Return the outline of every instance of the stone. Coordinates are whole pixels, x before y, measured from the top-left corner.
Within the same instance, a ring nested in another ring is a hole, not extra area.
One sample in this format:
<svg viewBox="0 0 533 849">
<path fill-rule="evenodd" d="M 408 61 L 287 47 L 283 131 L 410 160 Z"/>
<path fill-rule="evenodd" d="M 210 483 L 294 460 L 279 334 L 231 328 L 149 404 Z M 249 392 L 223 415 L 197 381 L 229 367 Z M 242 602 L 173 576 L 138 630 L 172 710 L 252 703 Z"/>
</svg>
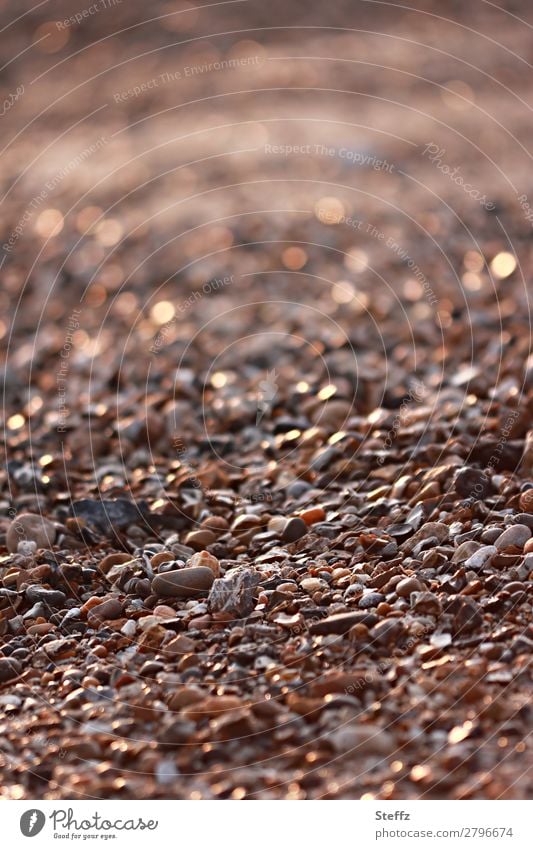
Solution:
<svg viewBox="0 0 533 849">
<path fill-rule="evenodd" d="M 421 592 L 424 588 L 422 583 L 414 576 L 404 578 L 396 584 L 395 589 L 396 594 L 400 597 L 409 598 L 412 592 Z"/>
<path fill-rule="evenodd" d="M 206 548 L 206 546 L 211 545 L 216 541 L 216 534 L 210 530 L 205 528 L 199 530 L 193 531 L 188 534 L 185 539 L 185 544 L 198 551 Z"/>
<path fill-rule="evenodd" d="M 58 590 L 48 589 L 37 585 L 33 585 L 26 588 L 25 594 L 27 599 L 30 603 L 42 602 L 52 607 L 58 607 L 64 604 L 66 600 L 66 594 Z"/>
<path fill-rule="evenodd" d="M 52 547 L 56 539 L 57 532 L 54 524 L 46 518 L 38 514 L 28 513 L 22 513 L 15 517 L 9 526 L 6 535 L 6 545 L 9 552 L 13 553 L 17 552 L 19 543 L 24 541 L 33 542 L 39 548 L 48 548 Z"/>
<path fill-rule="evenodd" d="M 188 567 L 178 570 L 159 574 L 154 577 L 151 585 L 152 591 L 156 596 L 185 598 L 207 593 L 213 584 L 214 576 L 212 569 L 205 566 L 199 566 L 195 567 Z"/>
<path fill-rule="evenodd" d="M 522 549 L 531 536 L 531 532 L 530 528 L 523 524 L 515 524 L 506 529 L 495 541 L 495 547 L 500 551 L 512 546 Z"/>
<path fill-rule="evenodd" d="M 21 664 L 16 660 L 5 658 L 0 658 L 0 683 L 5 682 L 17 677 L 21 671 Z"/>
<path fill-rule="evenodd" d="M 467 569 L 471 569 L 475 570 L 480 569 L 487 565 L 489 565 L 492 559 L 497 553 L 497 548 L 493 545 L 486 545 L 481 547 L 466 559 L 463 566 Z"/>
<path fill-rule="evenodd" d="M 427 539 L 436 538 L 440 544 L 448 540 L 449 531 L 449 527 L 443 523 L 437 522 L 427 522 L 406 541 L 402 543 L 401 550 L 408 554 L 412 552 L 419 543 Z"/>
<path fill-rule="evenodd" d="M 220 575 L 220 566 L 219 561 L 215 556 L 204 550 L 196 553 L 187 561 L 187 568 L 200 567 L 206 567 L 212 570 L 214 576 L 218 578 Z"/>
<path fill-rule="evenodd" d="M 99 568 L 105 575 L 109 572 L 111 568 L 117 565 L 121 565 L 132 561 L 132 556 L 124 552 L 112 552 L 104 557 L 99 564 Z"/>
<path fill-rule="evenodd" d="M 92 607 L 87 616 L 89 624 L 98 624 L 108 620 L 114 620 L 118 619 L 122 616 L 123 606 L 117 599 L 109 599 L 101 603 Z"/>
<path fill-rule="evenodd" d="M 208 598 L 208 607 L 212 613 L 227 613 L 233 617 L 242 618 L 246 617 L 254 610 L 256 602 L 254 596 L 254 591 L 260 581 L 260 575 L 247 568 L 237 568 L 227 573 L 225 577 L 216 579 L 211 588 Z"/>
<path fill-rule="evenodd" d="M 460 563 L 465 561 L 481 547 L 481 544 L 472 540 L 468 540 L 461 543 L 454 552 L 451 561 L 453 563 Z"/>
<path fill-rule="evenodd" d="M 465 466 L 457 471 L 454 480 L 454 485 L 457 493 L 464 498 L 472 498 L 475 500 L 483 500 L 490 494 L 491 488 L 491 482 L 489 476 L 481 470 L 476 468 Z"/>
<path fill-rule="evenodd" d="M 298 517 L 293 517 L 288 520 L 285 525 L 281 534 L 281 538 L 283 542 L 291 543 L 296 541 L 308 533 L 308 526 L 302 518 Z"/>
<path fill-rule="evenodd" d="M 379 620 L 377 615 L 355 611 L 346 613 L 336 614 L 325 619 L 314 622 L 309 626 L 309 632 L 313 635 L 343 634 L 348 632 L 353 626 L 362 624 L 368 627 L 373 627 Z"/>
<path fill-rule="evenodd" d="M 88 524 L 105 534 L 110 534 L 115 528 L 124 529 L 131 525 L 140 523 L 150 514 L 147 507 L 142 501 L 139 505 L 127 499 L 108 499 L 100 500 L 87 498 L 73 502 L 71 506 L 71 515 L 78 519 L 82 519 Z"/>
<path fill-rule="evenodd" d="M 307 593 L 312 594 L 318 591 L 323 591 L 328 588 L 328 585 L 320 579 L 311 577 L 310 578 L 306 578 L 301 581 L 300 584 L 301 589 Z"/>
<path fill-rule="evenodd" d="M 308 526 L 325 520 L 326 514 L 323 508 L 319 507 L 313 507 L 315 508 L 310 508 L 300 513 L 300 517 Z"/>
</svg>

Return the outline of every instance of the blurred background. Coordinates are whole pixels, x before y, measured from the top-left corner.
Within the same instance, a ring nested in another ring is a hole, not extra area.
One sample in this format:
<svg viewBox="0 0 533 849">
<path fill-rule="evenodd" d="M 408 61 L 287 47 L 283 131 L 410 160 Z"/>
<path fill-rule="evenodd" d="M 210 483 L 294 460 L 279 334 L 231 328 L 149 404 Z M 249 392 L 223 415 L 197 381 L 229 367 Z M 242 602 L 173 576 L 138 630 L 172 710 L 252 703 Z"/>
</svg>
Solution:
<svg viewBox="0 0 533 849">
<path fill-rule="evenodd" d="M 528 364 L 529 312 L 525 282 L 531 262 L 530 173 L 531 25 L 528 3 L 423 3 L 414 8 L 375 2 L 289 3 L 242 0 L 192 6 L 180 2 L 83 1 L 41 3 L 30 9 L 11 2 L 1 2 L 3 111 L 2 118 L 2 336 L 7 364 L 6 413 L 9 446 L 16 448 L 29 418 L 38 437 L 54 441 L 69 409 L 67 443 L 85 446 L 87 405 L 118 427 L 105 396 L 113 389 L 118 413 L 128 418 L 140 401 L 173 416 L 192 379 L 206 387 L 203 408 L 179 407 L 181 420 L 216 433 L 255 416 L 255 395 L 275 352 L 281 391 L 293 408 L 340 377 L 354 411 L 366 415 L 379 407 L 398 408 L 414 375 L 430 390 L 439 391 L 459 375 L 480 394 Z M 170 435 L 165 429 L 159 448 L 165 453 Z M 210 284 L 228 277 L 230 285 Z"/>
</svg>

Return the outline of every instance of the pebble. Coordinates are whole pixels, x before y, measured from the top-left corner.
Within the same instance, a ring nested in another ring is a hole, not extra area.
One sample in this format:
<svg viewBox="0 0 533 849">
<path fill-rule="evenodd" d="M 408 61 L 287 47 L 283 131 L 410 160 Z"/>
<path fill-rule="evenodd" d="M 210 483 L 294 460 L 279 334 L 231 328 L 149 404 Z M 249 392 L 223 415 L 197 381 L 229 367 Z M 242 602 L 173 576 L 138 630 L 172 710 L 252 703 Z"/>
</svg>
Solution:
<svg viewBox="0 0 533 849">
<path fill-rule="evenodd" d="M 480 569 L 489 564 L 492 559 L 497 553 L 497 548 L 493 545 L 484 545 L 475 552 L 465 561 L 464 565 L 466 569 Z"/>
<path fill-rule="evenodd" d="M 325 520 L 326 514 L 322 507 L 316 507 L 315 508 L 311 508 L 300 513 L 299 517 L 309 526 Z"/>
<path fill-rule="evenodd" d="M 308 526 L 302 518 L 298 517 L 293 517 L 288 520 L 285 525 L 281 534 L 281 538 L 283 542 L 291 543 L 296 541 L 308 533 Z"/>
<path fill-rule="evenodd" d="M 185 539 L 185 544 L 198 551 L 204 549 L 215 542 L 217 538 L 215 532 L 205 528 L 199 530 L 190 532 Z"/>
<path fill-rule="evenodd" d="M 489 494 L 491 490 L 491 482 L 489 476 L 481 470 L 476 468 L 465 466 L 457 471 L 454 482 L 455 488 L 457 493 L 464 498 L 472 498 L 476 500 L 484 500 Z"/>
<path fill-rule="evenodd" d="M 0 658 L 0 683 L 5 682 L 17 677 L 21 671 L 21 665 L 18 661 L 5 658 Z"/>
<path fill-rule="evenodd" d="M 88 620 L 89 624 L 98 624 L 108 620 L 114 620 L 118 619 L 122 616 L 123 606 L 117 599 L 109 599 L 101 603 L 92 607 L 88 613 Z"/>
<path fill-rule="evenodd" d="M 187 568 L 202 567 L 206 567 L 210 569 L 215 577 L 220 577 L 220 567 L 219 560 L 215 556 L 204 550 L 196 553 L 187 561 Z"/>
<path fill-rule="evenodd" d="M 406 577 L 397 583 L 395 589 L 396 594 L 400 597 L 409 598 L 412 592 L 421 592 L 424 588 L 420 581 L 416 577 L 412 576 L 413 577 Z"/>
<path fill-rule="evenodd" d="M 306 593 L 312 594 L 318 591 L 322 590 L 327 589 L 327 584 L 323 581 L 317 578 L 305 578 L 300 582 L 300 586 Z"/>
<path fill-rule="evenodd" d="M 58 607 L 64 604 L 66 600 L 66 594 L 58 590 L 49 589 L 39 586 L 32 585 L 28 587 L 25 592 L 26 597 L 30 603 L 41 602 L 45 603 L 53 607 Z"/>
<path fill-rule="evenodd" d="M 131 555 L 124 552 L 114 552 L 107 555 L 100 561 L 99 566 L 100 570 L 105 574 L 109 572 L 111 568 L 117 565 L 121 565 L 131 561 Z"/>
<path fill-rule="evenodd" d="M 309 632 L 313 635 L 344 634 L 348 632 L 354 626 L 361 624 L 367 627 L 373 627 L 379 620 L 377 615 L 353 611 L 330 616 L 325 619 L 314 622 L 309 626 Z"/>
<path fill-rule="evenodd" d="M 360 599 L 358 604 L 359 608 L 364 609 L 368 609 L 376 606 L 385 600 L 385 597 L 382 593 L 371 592 L 366 594 Z"/>
<path fill-rule="evenodd" d="M 182 569 L 157 575 L 153 578 L 151 586 L 152 590 L 157 596 L 168 597 L 191 597 L 201 593 L 206 594 L 213 584 L 214 576 L 212 569 L 206 566 L 197 566 L 193 567 L 186 567 Z"/>
<path fill-rule="evenodd" d="M 401 545 L 401 549 L 408 554 L 412 552 L 420 542 L 432 538 L 436 538 L 440 544 L 448 540 L 449 531 L 449 527 L 443 523 L 437 522 L 428 522 L 421 526 L 419 530 L 414 533 L 408 540 Z"/>
<path fill-rule="evenodd" d="M 452 563 L 460 563 L 466 560 L 481 547 L 480 543 L 468 539 L 468 541 L 462 542 L 454 552 L 452 559 Z"/>
<path fill-rule="evenodd" d="M 55 525 L 51 521 L 40 515 L 31 513 L 22 513 L 15 517 L 9 526 L 6 535 L 6 545 L 9 552 L 13 553 L 17 552 L 18 546 L 21 541 L 27 541 L 35 543 L 38 549 L 45 548 L 51 548 L 55 542 L 57 533 Z"/>
<path fill-rule="evenodd" d="M 495 541 L 495 545 L 498 550 L 501 551 L 508 547 L 513 546 L 522 549 L 531 536 L 531 532 L 530 528 L 523 524 L 516 524 L 511 526 L 501 533 Z"/>
</svg>

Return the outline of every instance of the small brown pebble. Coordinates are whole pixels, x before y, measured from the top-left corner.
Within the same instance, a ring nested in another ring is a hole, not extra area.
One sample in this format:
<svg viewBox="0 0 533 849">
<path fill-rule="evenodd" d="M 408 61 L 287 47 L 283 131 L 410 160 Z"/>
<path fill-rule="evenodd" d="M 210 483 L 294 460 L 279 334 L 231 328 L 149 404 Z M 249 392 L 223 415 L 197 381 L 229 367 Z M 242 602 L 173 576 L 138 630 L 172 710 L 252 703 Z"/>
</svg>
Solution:
<svg viewBox="0 0 533 849">
<path fill-rule="evenodd" d="M 162 618 L 171 617 L 175 617 L 176 613 L 170 606 L 166 605 L 158 605 L 154 608 L 153 612 L 156 617 L 164 617 Z"/>
<path fill-rule="evenodd" d="M 150 561 L 151 565 L 154 569 L 158 569 L 162 564 L 166 562 L 172 561 L 176 558 L 173 553 L 169 551 L 161 551 L 152 556 Z"/>
<path fill-rule="evenodd" d="M 201 551 L 194 554 L 187 562 L 187 568 L 198 567 L 205 567 L 210 568 L 216 578 L 220 576 L 220 567 L 219 560 L 213 555 L 206 551 Z"/>
<path fill-rule="evenodd" d="M 114 566 L 122 564 L 131 561 L 131 555 L 124 552 L 114 552 L 107 555 L 100 561 L 99 566 L 100 570 L 105 574 Z"/>
<path fill-rule="evenodd" d="M 325 520 L 326 514 L 323 508 L 319 507 L 313 507 L 315 508 L 310 508 L 300 513 L 299 516 L 307 525 L 311 525 Z"/>
<path fill-rule="evenodd" d="M 211 568 L 204 566 L 198 566 L 196 567 L 186 567 L 182 569 L 159 574 L 153 578 L 151 586 L 155 595 L 165 597 L 190 597 L 202 593 L 206 595 L 214 580 L 214 574 Z"/>
<path fill-rule="evenodd" d="M 216 534 L 212 531 L 206 528 L 190 532 L 185 539 L 185 544 L 191 547 L 197 551 L 204 549 L 209 545 L 213 544 L 216 540 Z"/>
<path fill-rule="evenodd" d="M 175 655 L 179 655 L 193 652 L 196 648 L 196 642 L 190 638 L 183 634 L 180 634 L 164 645 L 163 650 L 165 654 Z"/>
<path fill-rule="evenodd" d="M 184 708 L 182 714 L 188 718 L 197 721 L 206 718 L 213 718 L 229 711 L 239 709 L 242 705 L 242 700 L 235 696 L 212 696 Z"/>
<path fill-rule="evenodd" d="M 34 542 L 38 549 L 43 548 L 50 548 L 54 544 L 56 537 L 56 529 L 54 524 L 49 520 L 43 516 L 31 513 L 23 513 L 16 516 L 11 523 L 6 534 L 6 545 L 9 552 L 13 553 L 17 551 L 19 542 L 25 541 Z"/>
<path fill-rule="evenodd" d="M 417 578 L 413 576 L 407 577 L 398 582 L 395 588 L 396 594 L 400 597 L 409 598 L 412 592 L 419 592 L 423 590 L 423 586 Z"/>
<path fill-rule="evenodd" d="M 229 529 L 229 523 L 224 517 L 220 516 L 210 516 L 203 520 L 201 524 L 201 527 L 212 531 L 216 533 L 222 533 Z"/>
<path fill-rule="evenodd" d="M 122 616 L 123 606 L 117 599 L 109 599 L 91 608 L 88 614 L 88 620 L 89 624 L 93 625 L 101 623 L 107 620 L 113 620 L 118 619 Z"/>
</svg>

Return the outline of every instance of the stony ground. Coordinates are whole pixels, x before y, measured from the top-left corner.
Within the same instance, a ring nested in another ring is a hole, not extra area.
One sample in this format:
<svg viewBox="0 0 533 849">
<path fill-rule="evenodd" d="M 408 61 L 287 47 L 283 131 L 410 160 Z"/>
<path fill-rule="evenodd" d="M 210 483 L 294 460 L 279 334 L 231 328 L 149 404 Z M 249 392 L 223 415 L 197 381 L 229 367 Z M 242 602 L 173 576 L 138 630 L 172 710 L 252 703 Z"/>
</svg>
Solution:
<svg viewBox="0 0 533 849">
<path fill-rule="evenodd" d="M 425 3 L 419 9 L 372 3 L 224 3 L 197 11 L 177 3 L 108 2 L 84 13 L 65 1 L 15 14 L 3 7 L 2 207 L 1 332 L 6 356 L 2 422 L 7 450 L 0 477 L 0 773 L 6 798 L 462 798 L 526 798 L 532 794 L 530 741 L 533 562 L 533 381 L 529 305 L 532 252 L 530 7 L 516 2 L 511 15 L 479 0 L 470 5 Z"/>
</svg>

